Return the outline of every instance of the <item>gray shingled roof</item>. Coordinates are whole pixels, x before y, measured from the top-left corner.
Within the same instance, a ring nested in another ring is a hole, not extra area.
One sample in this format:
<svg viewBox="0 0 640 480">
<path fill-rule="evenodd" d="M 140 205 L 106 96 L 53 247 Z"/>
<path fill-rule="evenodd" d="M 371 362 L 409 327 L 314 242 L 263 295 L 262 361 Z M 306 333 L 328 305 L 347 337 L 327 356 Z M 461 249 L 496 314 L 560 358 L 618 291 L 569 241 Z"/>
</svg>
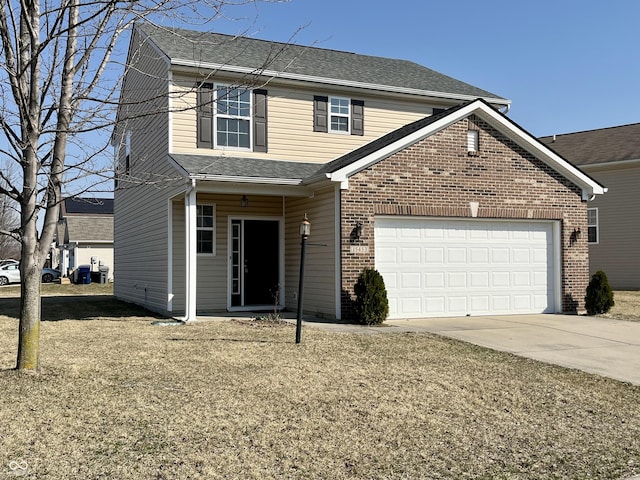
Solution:
<svg viewBox="0 0 640 480">
<path fill-rule="evenodd" d="M 632 124 L 601 129 L 564 134 L 554 136 L 540 137 L 540 141 L 571 162 L 579 166 L 620 161 L 640 159 L 640 123 Z"/>
<path fill-rule="evenodd" d="M 272 160 L 252 158 L 228 157 L 184 154 L 172 154 L 171 157 L 191 176 L 203 175 L 208 176 L 221 176 L 255 178 L 284 179 L 293 179 L 301 180 L 310 176 L 323 166 L 322 164 Z"/>
<path fill-rule="evenodd" d="M 250 38 L 181 29 L 163 28 L 141 23 L 140 27 L 165 54 L 174 62 L 180 60 L 195 64 L 205 63 L 252 69 L 257 72 L 264 66 L 271 71 L 341 81 L 403 89 L 412 89 L 439 93 L 446 98 L 448 94 L 463 95 L 472 98 L 480 97 L 500 100 L 506 104 L 507 100 L 492 93 L 440 73 L 410 61 L 363 55 L 347 52 L 267 41 Z"/>
<path fill-rule="evenodd" d="M 98 242 L 113 242 L 114 238 L 114 221 L 113 216 L 68 216 L 66 219 L 68 238 L 70 242 L 81 241 L 89 242 L 93 241 Z"/>
</svg>

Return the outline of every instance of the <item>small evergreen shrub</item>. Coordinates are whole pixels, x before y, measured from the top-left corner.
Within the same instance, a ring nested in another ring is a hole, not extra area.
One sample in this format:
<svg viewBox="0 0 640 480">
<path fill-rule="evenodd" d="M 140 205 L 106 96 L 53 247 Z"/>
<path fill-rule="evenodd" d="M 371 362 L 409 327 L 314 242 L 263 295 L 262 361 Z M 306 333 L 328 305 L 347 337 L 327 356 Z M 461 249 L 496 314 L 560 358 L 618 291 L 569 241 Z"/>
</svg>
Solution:
<svg viewBox="0 0 640 480">
<path fill-rule="evenodd" d="M 608 312 L 614 305 L 614 295 L 608 281 L 607 275 L 601 269 L 593 275 L 586 290 L 585 303 L 586 310 L 589 315 L 594 315 Z"/>
<path fill-rule="evenodd" d="M 386 289 L 382 275 L 376 269 L 365 268 L 359 277 L 354 287 L 356 298 L 354 305 L 355 310 L 358 320 L 361 324 L 372 325 L 378 325 L 384 322 L 388 315 L 389 311 L 389 307 Z"/>
</svg>

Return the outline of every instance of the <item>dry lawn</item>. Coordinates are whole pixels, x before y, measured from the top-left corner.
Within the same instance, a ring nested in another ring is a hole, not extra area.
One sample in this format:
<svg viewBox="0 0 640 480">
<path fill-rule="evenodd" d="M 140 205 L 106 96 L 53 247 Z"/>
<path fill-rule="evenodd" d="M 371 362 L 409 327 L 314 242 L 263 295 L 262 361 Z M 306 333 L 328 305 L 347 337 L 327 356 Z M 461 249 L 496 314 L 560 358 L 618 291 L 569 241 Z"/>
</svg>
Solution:
<svg viewBox="0 0 640 480">
<path fill-rule="evenodd" d="M 615 304 L 611 311 L 604 315 L 604 317 L 621 319 L 631 321 L 640 321 L 640 291 L 614 291 L 614 300 Z"/>
<path fill-rule="evenodd" d="M 157 326 L 137 308 L 125 316 L 128 307 L 108 297 L 56 299 L 55 321 L 44 321 L 41 326 L 42 372 L 37 377 L 14 372 L 17 319 L 6 310 L 15 299 L 0 299 L 0 479 L 20 474 L 39 479 L 271 479 L 420 479 L 424 478 L 547 479 L 621 479 L 640 472 L 640 388 L 630 385 L 425 334 L 336 334 L 304 327 L 302 344 L 294 345 L 294 326 L 234 321 L 204 322 L 186 326 Z M 75 309 L 81 310 L 80 321 L 69 318 Z"/>
</svg>

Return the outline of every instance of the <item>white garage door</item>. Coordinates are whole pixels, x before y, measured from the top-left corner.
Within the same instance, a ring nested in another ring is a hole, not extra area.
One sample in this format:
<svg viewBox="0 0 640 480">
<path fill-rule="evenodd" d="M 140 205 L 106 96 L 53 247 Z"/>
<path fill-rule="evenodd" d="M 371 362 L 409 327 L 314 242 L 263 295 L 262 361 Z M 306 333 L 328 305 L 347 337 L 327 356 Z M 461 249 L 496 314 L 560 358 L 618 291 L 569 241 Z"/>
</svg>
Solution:
<svg viewBox="0 0 640 480">
<path fill-rule="evenodd" d="M 387 218 L 376 218 L 375 235 L 375 266 L 384 278 L 390 305 L 390 318 L 401 318 L 555 312 L 555 308 L 554 229 L 554 223 L 533 221 L 509 222 L 478 220 Z"/>
</svg>

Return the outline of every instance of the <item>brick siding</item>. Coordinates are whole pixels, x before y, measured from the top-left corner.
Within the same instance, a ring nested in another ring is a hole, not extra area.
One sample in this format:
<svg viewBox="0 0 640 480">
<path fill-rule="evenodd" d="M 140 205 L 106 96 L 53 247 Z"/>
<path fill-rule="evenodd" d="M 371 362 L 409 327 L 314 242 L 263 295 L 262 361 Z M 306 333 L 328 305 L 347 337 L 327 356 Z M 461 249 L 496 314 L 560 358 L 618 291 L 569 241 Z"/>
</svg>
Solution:
<svg viewBox="0 0 640 480">
<path fill-rule="evenodd" d="M 342 232 L 342 318 L 352 318 L 353 287 L 363 268 L 375 266 L 374 224 L 376 215 L 471 218 L 469 202 L 479 202 L 478 218 L 523 220 L 530 219 L 560 220 L 561 224 L 562 252 L 562 311 L 569 313 L 582 313 L 584 309 L 584 298 L 589 278 L 586 203 L 581 200 L 581 189 L 477 117 L 470 116 L 431 136 L 352 176 L 349 180 L 349 189 L 341 191 Z M 467 130 L 471 127 L 479 130 L 479 151 L 471 156 L 467 150 Z M 359 240 L 354 239 L 353 230 L 357 222 L 363 223 L 362 235 Z"/>
</svg>

